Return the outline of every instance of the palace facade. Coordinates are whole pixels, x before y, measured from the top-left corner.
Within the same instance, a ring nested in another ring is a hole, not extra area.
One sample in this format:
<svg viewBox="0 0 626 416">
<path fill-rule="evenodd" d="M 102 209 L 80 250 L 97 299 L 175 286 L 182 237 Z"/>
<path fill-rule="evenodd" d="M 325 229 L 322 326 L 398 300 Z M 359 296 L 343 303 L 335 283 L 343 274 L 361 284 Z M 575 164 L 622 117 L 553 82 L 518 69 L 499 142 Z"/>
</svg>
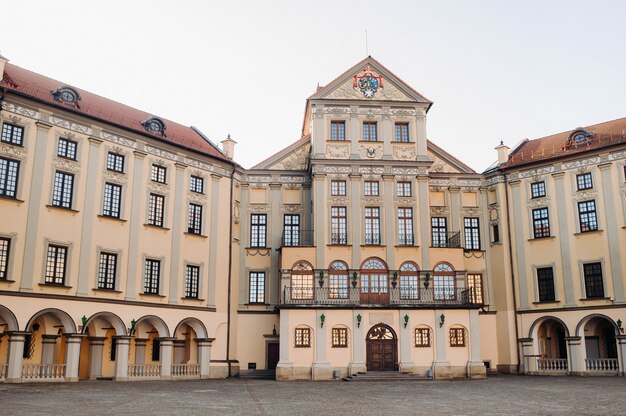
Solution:
<svg viewBox="0 0 626 416">
<path fill-rule="evenodd" d="M 626 118 L 521 143 L 511 151 L 503 144 L 497 147 L 498 163 L 479 174 L 427 138 L 427 115 L 433 103 L 369 56 L 307 99 L 300 139 L 249 170 L 234 162 L 235 141 L 228 137 L 219 148 L 199 131 L 107 99 L 19 67 L 0 57 L 0 127 L 0 379 L 9 382 L 50 381 L 218 378 L 270 370 L 278 380 L 324 380 L 372 371 L 402 372 L 437 378 L 484 377 L 490 372 L 524 372 L 530 374 L 624 374 L 626 347 L 621 320 L 626 317 L 624 280 L 626 236 Z"/>
</svg>

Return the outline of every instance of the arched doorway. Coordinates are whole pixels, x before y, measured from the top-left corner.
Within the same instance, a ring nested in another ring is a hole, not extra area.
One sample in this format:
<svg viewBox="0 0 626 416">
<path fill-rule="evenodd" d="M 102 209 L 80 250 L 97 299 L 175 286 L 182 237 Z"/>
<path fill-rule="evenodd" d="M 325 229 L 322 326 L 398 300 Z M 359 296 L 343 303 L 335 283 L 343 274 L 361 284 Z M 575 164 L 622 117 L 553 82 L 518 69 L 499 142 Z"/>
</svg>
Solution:
<svg viewBox="0 0 626 416">
<path fill-rule="evenodd" d="M 388 276 L 388 269 L 385 263 L 380 258 L 370 258 L 362 263 L 361 270 L 360 302 L 364 304 L 389 304 Z"/>
<path fill-rule="evenodd" d="M 387 325 L 381 323 L 373 327 L 367 332 L 366 343 L 367 371 L 398 371 L 397 348 L 397 337 L 393 329 Z"/>
<path fill-rule="evenodd" d="M 568 362 L 568 356 L 566 339 L 569 335 L 568 331 L 565 325 L 561 320 L 554 317 L 544 317 L 534 323 L 531 329 L 531 334 L 535 334 L 534 338 L 537 340 L 536 348 L 537 362 L 537 370 L 540 372 L 563 372 L 568 371 L 569 367 Z"/>
<path fill-rule="evenodd" d="M 81 342 L 79 368 L 79 380 L 111 379 L 114 378 L 117 361 L 117 337 L 126 335 L 126 329 L 122 320 L 115 314 L 111 312 L 100 312 L 91 316 L 86 322 L 82 331 L 87 336 L 83 338 Z"/>
<path fill-rule="evenodd" d="M 591 372 L 614 372 L 618 371 L 618 361 L 616 337 L 617 328 L 613 321 L 608 317 L 601 315 L 591 315 L 582 320 L 577 329 L 578 333 L 584 336 L 585 350 L 585 370 Z"/>
</svg>

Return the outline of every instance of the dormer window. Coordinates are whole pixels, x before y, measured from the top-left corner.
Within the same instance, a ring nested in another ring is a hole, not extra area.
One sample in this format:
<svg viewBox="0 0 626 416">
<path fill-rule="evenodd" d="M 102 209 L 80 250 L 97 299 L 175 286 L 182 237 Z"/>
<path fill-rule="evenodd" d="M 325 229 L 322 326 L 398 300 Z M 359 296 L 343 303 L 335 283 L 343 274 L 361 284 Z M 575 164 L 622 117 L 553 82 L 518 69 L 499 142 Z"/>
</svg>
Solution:
<svg viewBox="0 0 626 416">
<path fill-rule="evenodd" d="M 585 130 L 581 129 L 577 129 L 570 135 L 564 149 L 576 148 L 580 146 L 590 145 L 592 138 L 592 134 Z"/>
<path fill-rule="evenodd" d="M 81 99 L 77 91 L 72 88 L 65 86 L 63 86 L 56 90 L 52 92 L 52 94 L 55 100 L 60 101 L 66 104 L 74 105 L 78 106 L 78 101 Z"/>
<path fill-rule="evenodd" d="M 141 122 L 142 125 L 146 131 L 163 135 L 165 135 L 164 130 L 165 132 L 165 126 L 163 122 L 159 119 L 155 117 L 151 117 L 151 118 L 145 121 Z"/>
</svg>

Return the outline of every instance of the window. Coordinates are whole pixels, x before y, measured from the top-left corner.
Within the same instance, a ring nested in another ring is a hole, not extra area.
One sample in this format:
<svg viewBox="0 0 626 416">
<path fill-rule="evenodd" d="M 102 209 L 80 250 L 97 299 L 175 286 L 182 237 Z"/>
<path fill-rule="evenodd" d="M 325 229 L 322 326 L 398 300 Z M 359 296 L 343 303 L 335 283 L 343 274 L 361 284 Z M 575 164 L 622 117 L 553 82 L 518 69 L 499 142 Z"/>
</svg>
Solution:
<svg viewBox="0 0 626 416">
<path fill-rule="evenodd" d="M 57 155 L 61 157 L 69 159 L 76 160 L 77 147 L 77 143 L 73 141 L 62 138 L 59 138 L 58 144 Z"/>
<path fill-rule="evenodd" d="M 113 253 L 109 253 L 101 252 L 100 257 L 98 275 L 98 289 L 113 290 L 115 289 L 116 282 L 117 262 L 117 255 Z"/>
<path fill-rule="evenodd" d="M 192 192 L 199 193 L 203 193 L 204 191 L 204 178 L 197 176 L 192 175 L 190 178 L 190 191 Z"/>
<path fill-rule="evenodd" d="M 465 334 L 465 328 L 461 327 L 453 327 L 449 329 L 450 343 L 450 347 L 466 347 Z"/>
<path fill-rule="evenodd" d="M 145 262 L 144 285 L 144 294 L 159 294 L 160 267 L 161 263 L 160 260 L 146 259 Z"/>
<path fill-rule="evenodd" d="M 494 224 L 491 226 L 492 234 L 492 241 L 490 242 L 495 243 L 500 242 L 499 224 Z"/>
<path fill-rule="evenodd" d="M 532 210 L 533 224 L 533 234 L 535 238 L 550 237 L 550 230 L 548 212 L 548 208 L 540 208 Z"/>
<path fill-rule="evenodd" d="M 577 188 L 579 191 L 582 190 L 592 189 L 593 187 L 592 181 L 592 177 L 591 173 L 586 173 L 582 174 L 576 175 L 577 184 Z"/>
<path fill-rule="evenodd" d="M 447 230 L 447 219 L 444 217 L 431 217 L 431 223 L 432 245 L 434 247 L 448 247 Z"/>
<path fill-rule="evenodd" d="M 555 293 L 553 273 L 553 267 L 545 267 L 543 268 L 537 268 L 537 284 L 539 299 L 540 302 L 549 301 L 555 301 Z"/>
<path fill-rule="evenodd" d="M 116 337 L 111 337 L 111 347 L 109 356 L 109 360 L 111 361 L 115 361 L 116 359 L 117 339 Z"/>
<path fill-rule="evenodd" d="M 343 141 L 346 139 L 345 136 L 345 121 L 331 121 L 331 140 L 338 140 Z"/>
<path fill-rule="evenodd" d="M 414 264 L 410 263 L 404 263 L 400 268 L 400 299 L 418 299 L 419 286 L 418 269 Z"/>
<path fill-rule="evenodd" d="M 164 205 L 165 197 L 161 195 L 151 193 L 149 197 L 149 203 L 148 224 L 160 227 L 163 227 L 164 221 Z"/>
<path fill-rule="evenodd" d="M 299 240 L 300 234 L 300 216 L 297 214 L 285 214 L 284 217 L 283 246 L 298 246 L 300 242 Z"/>
<path fill-rule="evenodd" d="M 160 340 L 157 338 L 152 338 L 151 359 L 151 361 L 160 361 Z"/>
<path fill-rule="evenodd" d="M 199 296 L 199 283 L 200 267 L 191 265 L 186 265 L 185 284 L 185 297 L 197 299 Z"/>
<path fill-rule="evenodd" d="M 379 182 L 377 181 L 365 181 L 364 184 L 364 195 L 367 196 L 378 196 L 379 194 Z"/>
<path fill-rule="evenodd" d="M 157 133 L 162 135 L 165 136 L 164 132 L 165 128 L 163 121 L 155 117 L 152 117 L 140 123 L 144 128 L 147 131 L 153 133 Z"/>
<path fill-rule="evenodd" d="M 298 348 L 309 348 L 310 346 L 310 328 L 296 328 L 295 331 L 295 347 Z"/>
<path fill-rule="evenodd" d="M 202 228 L 202 211 L 203 207 L 197 204 L 189 203 L 188 210 L 188 233 L 193 234 L 201 234 Z"/>
<path fill-rule="evenodd" d="M 381 245 L 380 226 L 380 208 L 376 207 L 365 207 L 365 245 Z"/>
<path fill-rule="evenodd" d="M 434 275 L 433 279 L 434 287 L 434 300 L 450 300 L 455 299 L 455 275 L 453 269 L 448 265 L 444 263 L 440 263 L 433 269 Z"/>
<path fill-rule="evenodd" d="M 0 158 L 0 195 L 13 198 L 16 198 L 16 194 L 18 181 L 19 167 L 19 162 L 11 159 Z"/>
<path fill-rule="evenodd" d="M 464 227 L 465 245 L 465 249 L 470 250 L 480 250 L 479 224 L 479 218 L 464 218 Z"/>
<path fill-rule="evenodd" d="M 109 152 L 107 156 L 107 170 L 113 171 L 116 172 L 123 173 L 124 169 L 124 156 L 119 154 Z"/>
<path fill-rule="evenodd" d="M 121 195 L 122 186 L 110 183 L 105 183 L 105 188 L 103 206 L 103 215 L 109 217 L 120 218 Z"/>
<path fill-rule="evenodd" d="M 424 327 L 420 327 L 415 329 L 415 347 L 430 347 L 431 345 L 430 334 L 430 328 Z"/>
<path fill-rule="evenodd" d="M 586 232 L 598 230 L 598 226 L 596 212 L 595 201 L 591 200 L 592 201 L 584 201 L 578 203 L 579 214 L 580 228 L 580 232 Z"/>
<path fill-rule="evenodd" d="M 402 197 L 411 197 L 412 195 L 412 189 L 411 182 L 407 181 L 400 181 L 396 183 L 397 196 Z"/>
<path fill-rule="evenodd" d="M 370 258 L 363 263 L 361 267 L 361 302 L 369 302 L 378 303 L 382 300 L 388 299 L 388 272 L 386 264 L 380 260 L 375 258 Z"/>
<path fill-rule="evenodd" d="M 72 201 L 73 187 L 73 183 L 74 175 L 72 174 L 57 171 L 55 174 L 55 179 L 54 183 L 52 204 L 53 206 L 71 209 Z"/>
<path fill-rule="evenodd" d="M 152 181 L 165 184 L 166 182 L 166 167 L 165 167 L 158 165 L 152 165 L 151 175 L 151 179 Z"/>
<path fill-rule="evenodd" d="M 604 297 L 604 293 L 602 272 L 602 268 L 601 263 L 588 263 L 583 265 L 584 278 L 585 282 L 585 288 L 586 298 L 600 298 Z"/>
<path fill-rule="evenodd" d="M 0 280 L 8 280 L 8 266 L 10 251 L 10 246 L 11 240 L 8 238 L 0 238 Z"/>
<path fill-rule="evenodd" d="M 65 276 L 67 253 L 67 247 L 49 245 L 48 247 L 44 281 L 46 284 L 59 285 L 65 285 Z"/>
<path fill-rule="evenodd" d="M 398 209 L 398 245 L 414 245 L 413 227 L 413 223 L 412 208 L 400 207 Z"/>
<path fill-rule="evenodd" d="M 4 123 L 2 129 L 1 140 L 2 142 L 20 146 L 23 145 L 24 128 L 20 127 L 12 124 Z"/>
<path fill-rule="evenodd" d="M 267 214 L 251 214 L 251 240 L 250 247 L 266 247 L 266 240 L 267 218 Z"/>
<path fill-rule="evenodd" d="M 310 300 L 314 298 L 313 296 L 314 280 L 313 269 L 311 265 L 305 262 L 300 262 L 294 266 L 291 272 L 291 299 Z"/>
<path fill-rule="evenodd" d="M 395 141 L 400 142 L 409 142 L 409 124 L 407 123 L 395 123 Z"/>
<path fill-rule="evenodd" d="M 377 122 L 363 122 L 363 141 L 374 141 L 372 142 L 378 141 L 377 136 Z"/>
<path fill-rule="evenodd" d="M 329 295 L 328 295 L 330 299 L 348 299 L 348 268 L 346 264 L 342 262 L 338 261 L 331 264 L 329 271 Z"/>
<path fill-rule="evenodd" d="M 531 183 L 531 198 L 535 198 L 544 197 L 546 196 L 546 193 L 545 182 L 541 181 L 539 182 Z"/>
<path fill-rule="evenodd" d="M 469 293 L 469 297 L 470 303 L 477 304 L 483 304 L 482 274 L 468 274 L 467 278 Z"/>
<path fill-rule="evenodd" d="M 265 303 L 265 272 L 250 272 L 249 279 L 249 303 Z"/>
<path fill-rule="evenodd" d="M 346 207 L 331 207 L 331 244 L 343 245 L 347 244 L 347 224 Z"/>
<path fill-rule="evenodd" d="M 346 181 L 342 180 L 332 180 L 331 183 L 331 195 L 334 196 L 345 196 L 346 194 Z"/>
<path fill-rule="evenodd" d="M 334 348 L 348 348 L 348 332 L 347 328 L 332 328 L 332 337 L 331 335 L 332 342 L 331 346 Z"/>
</svg>

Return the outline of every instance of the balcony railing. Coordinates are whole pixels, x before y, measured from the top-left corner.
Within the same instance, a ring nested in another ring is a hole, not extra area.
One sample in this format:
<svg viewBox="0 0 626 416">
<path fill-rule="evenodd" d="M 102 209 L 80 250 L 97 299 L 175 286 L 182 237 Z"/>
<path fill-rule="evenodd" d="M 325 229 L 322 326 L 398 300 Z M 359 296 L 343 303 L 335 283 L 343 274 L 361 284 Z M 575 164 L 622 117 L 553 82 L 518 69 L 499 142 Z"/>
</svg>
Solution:
<svg viewBox="0 0 626 416">
<path fill-rule="evenodd" d="M 28 380 L 63 380 L 65 371 L 65 364 L 23 364 L 22 369 L 22 378 Z"/>
<path fill-rule="evenodd" d="M 585 360 L 586 370 L 590 372 L 618 372 L 619 368 L 617 358 L 587 358 Z"/>
<path fill-rule="evenodd" d="M 365 234 L 365 245 L 380 245 L 381 243 L 381 235 L 379 234 Z"/>
<path fill-rule="evenodd" d="M 345 233 L 331 233 L 331 244 L 338 245 L 347 245 L 347 234 Z"/>
<path fill-rule="evenodd" d="M 128 369 L 128 376 L 132 378 L 156 378 L 160 377 L 161 371 L 161 364 L 129 364 Z"/>
<path fill-rule="evenodd" d="M 557 371 L 560 372 L 566 372 L 568 369 L 568 363 L 566 358 L 541 358 L 537 360 L 537 367 L 538 371 L 551 372 Z"/>
<path fill-rule="evenodd" d="M 471 288 L 448 288 L 444 289 L 432 288 L 428 289 L 415 287 L 390 287 L 373 291 L 364 291 L 359 287 L 340 287 L 336 288 L 328 287 L 314 287 L 301 288 L 283 287 L 283 304 L 290 305 L 403 305 L 426 306 L 437 305 L 480 305 L 472 302 L 470 294 Z"/>
<path fill-rule="evenodd" d="M 304 230 L 284 229 L 283 231 L 281 243 L 282 246 L 313 246 L 313 230 Z"/>
<path fill-rule="evenodd" d="M 414 244 L 414 238 L 413 234 L 409 234 L 405 235 L 404 234 L 400 234 L 399 236 L 398 234 L 398 245 L 403 246 L 413 246 Z"/>
<path fill-rule="evenodd" d="M 451 231 L 445 232 L 434 232 L 431 237 L 432 237 L 432 247 L 443 248 L 461 248 L 461 239 L 459 231 Z"/>
<path fill-rule="evenodd" d="M 200 364 L 194 364 L 188 363 L 186 364 L 172 364 L 171 369 L 171 375 L 178 377 L 199 377 L 200 373 Z"/>
</svg>

